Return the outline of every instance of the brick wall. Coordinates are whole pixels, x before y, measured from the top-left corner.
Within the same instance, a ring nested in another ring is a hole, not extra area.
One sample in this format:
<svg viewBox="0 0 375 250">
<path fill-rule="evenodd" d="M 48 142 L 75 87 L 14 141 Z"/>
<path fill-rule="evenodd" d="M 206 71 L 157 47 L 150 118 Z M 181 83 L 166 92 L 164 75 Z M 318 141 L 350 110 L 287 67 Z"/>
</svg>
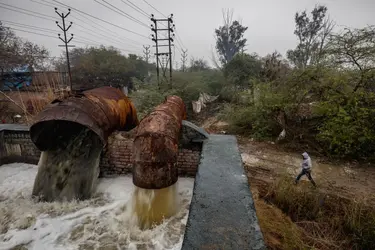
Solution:
<svg viewBox="0 0 375 250">
<path fill-rule="evenodd" d="M 133 141 L 132 134 L 126 133 L 118 133 L 110 138 L 107 146 L 103 151 L 100 163 L 100 172 L 102 177 L 130 174 L 132 171 L 132 166 L 131 157 Z M 40 156 L 40 152 L 32 142 L 28 131 L 16 131 L 6 130 L 4 131 L 0 131 L 0 165 L 13 162 L 23 162 L 37 164 Z M 180 146 L 178 157 L 179 176 L 186 176 L 195 177 L 200 160 L 201 144 L 193 144 Z"/>
<path fill-rule="evenodd" d="M 118 138 L 110 138 L 109 143 L 107 147 L 104 151 L 102 155 L 100 164 L 101 176 L 105 176 L 120 175 L 128 174 L 132 172 L 132 153 L 133 139 L 131 134 L 123 133 L 118 133 L 122 138 L 116 137 Z M 186 176 L 195 177 L 200 160 L 201 146 L 200 144 L 192 144 L 190 145 L 184 145 L 184 149 L 180 146 L 177 165 L 179 170 L 179 176 Z"/>
<path fill-rule="evenodd" d="M 22 162 L 34 164 L 38 163 L 40 152 L 31 141 L 30 136 L 28 131 L 12 131 L 6 130 L 0 132 L 0 165 L 13 162 Z"/>
</svg>

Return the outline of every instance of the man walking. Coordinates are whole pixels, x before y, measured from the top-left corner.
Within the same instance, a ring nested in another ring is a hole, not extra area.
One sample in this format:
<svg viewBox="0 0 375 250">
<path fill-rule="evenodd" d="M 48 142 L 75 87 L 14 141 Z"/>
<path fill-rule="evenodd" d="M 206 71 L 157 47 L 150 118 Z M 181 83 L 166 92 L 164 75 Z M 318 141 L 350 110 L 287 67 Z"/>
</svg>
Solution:
<svg viewBox="0 0 375 250">
<path fill-rule="evenodd" d="M 312 184 L 316 187 L 316 184 L 311 175 L 312 162 L 310 157 L 309 156 L 307 152 L 305 152 L 301 155 L 303 156 L 303 161 L 301 166 L 302 168 L 301 173 L 296 177 L 295 184 L 299 184 L 298 183 L 300 179 L 303 175 L 306 175 Z"/>
</svg>

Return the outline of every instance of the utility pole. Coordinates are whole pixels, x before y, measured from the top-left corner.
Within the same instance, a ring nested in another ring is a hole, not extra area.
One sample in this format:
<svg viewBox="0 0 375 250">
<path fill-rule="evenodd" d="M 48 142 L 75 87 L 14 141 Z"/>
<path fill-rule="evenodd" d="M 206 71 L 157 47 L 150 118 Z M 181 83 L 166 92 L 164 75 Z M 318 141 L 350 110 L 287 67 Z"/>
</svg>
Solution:
<svg viewBox="0 0 375 250">
<path fill-rule="evenodd" d="M 144 50 L 143 51 L 145 60 L 147 64 L 149 63 L 150 55 L 150 46 L 143 46 Z"/>
<path fill-rule="evenodd" d="M 182 55 L 181 53 L 182 59 L 181 57 L 182 65 L 182 71 L 185 72 L 185 68 L 187 59 L 187 48 L 186 50 L 182 49 Z"/>
<path fill-rule="evenodd" d="M 55 12 L 61 17 L 63 26 L 62 27 L 60 26 L 58 21 L 56 21 L 57 26 L 64 32 L 64 38 L 65 39 L 61 38 L 61 34 L 58 34 L 59 39 L 65 44 L 63 45 L 59 45 L 59 47 L 65 47 L 66 52 L 67 64 L 69 77 L 70 87 L 70 91 L 73 91 L 72 85 L 72 81 L 70 65 L 69 54 L 68 47 L 74 47 L 74 45 L 68 45 L 69 43 L 73 38 L 73 34 L 71 34 L 71 36 L 69 40 L 67 38 L 67 31 L 69 30 L 73 23 L 71 21 L 70 24 L 66 29 L 65 19 L 69 16 L 71 9 L 68 9 L 69 12 L 67 14 L 61 13 L 61 14 L 58 12 L 56 6 L 55 8 Z"/>
<path fill-rule="evenodd" d="M 159 67 L 161 66 L 163 73 L 164 79 L 168 81 L 166 78 L 166 70 L 169 65 L 169 84 L 172 89 L 172 67 L 173 69 L 172 60 L 172 52 L 171 48 L 175 45 L 171 43 L 174 42 L 174 30 L 175 26 L 173 23 L 173 14 L 170 15 L 170 17 L 163 19 L 156 19 L 152 13 L 151 20 L 154 24 L 151 24 L 151 29 L 156 35 L 152 34 L 152 39 L 155 43 L 154 47 L 156 48 L 156 54 L 155 52 L 156 57 L 157 75 L 159 90 L 160 88 L 160 78 L 159 73 L 160 75 Z M 159 38 L 158 33 L 161 31 L 168 31 L 168 37 L 164 39 Z M 159 56 L 165 56 L 169 58 L 168 62 L 165 65 L 160 61 Z M 162 29 L 158 28 L 158 24 L 163 22 L 167 22 L 167 28 Z M 168 47 L 168 52 L 161 52 L 158 50 L 162 47 Z M 163 41 L 168 41 L 168 44 L 159 44 Z"/>
</svg>

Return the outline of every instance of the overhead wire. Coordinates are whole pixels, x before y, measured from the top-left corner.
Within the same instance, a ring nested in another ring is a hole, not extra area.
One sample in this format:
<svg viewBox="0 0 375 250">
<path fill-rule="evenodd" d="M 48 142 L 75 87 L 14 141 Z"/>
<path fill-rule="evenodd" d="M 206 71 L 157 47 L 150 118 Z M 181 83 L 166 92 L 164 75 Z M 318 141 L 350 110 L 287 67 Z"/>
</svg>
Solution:
<svg viewBox="0 0 375 250">
<path fill-rule="evenodd" d="M 90 39 L 83 37 L 79 37 L 81 38 L 76 38 L 72 41 L 74 41 L 74 43 L 79 43 L 87 45 L 93 45 L 98 46 L 102 45 L 111 46 L 119 50 L 124 51 L 129 51 L 134 52 L 136 51 L 126 50 L 128 49 L 119 48 L 115 46 L 109 44 L 99 43 Z M 56 39 L 60 39 L 56 36 L 52 36 L 52 35 L 35 32 L 27 30 L 23 30 L 18 28 L 10 27 L 6 27 L 9 28 L 12 30 L 15 30 L 28 33 L 42 36 L 47 37 L 53 38 Z M 48 32 L 46 31 L 40 31 L 43 32 Z"/>
<path fill-rule="evenodd" d="M 160 14 L 166 18 L 168 18 L 166 16 L 153 6 L 149 3 L 147 2 L 149 1 L 143 0 L 143 2 L 144 2 L 156 11 Z"/>
<path fill-rule="evenodd" d="M 124 45 L 136 47 L 136 45 L 128 44 L 126 44 L 121 41 L 114 39 L 113 38 L 113 37 L 106 36 L 102 34 L 96 34 L 96 31 L 92 29 L 88 28 L 76 23 L 74 23 L 72 27 L 72 28 L 76 29 L 77 28 L 73 27 L 76 26 L 80 27 L 87 30 L 85 30 L 79 29 L 77 29 L 79 31 L 88 34 L 88 35 L 104 39 L 114 42 L 118 43 L 116 44 L 122 44 L 119 46 L 124 46 Z M 87 32 L 90 31 L 92 32 Z"/>
<path fill-rule="evenodd" d="M 30 31 L 18 29 L 19 28 L 19 27 L 28 29 L 32 29 L 43 32 L 48 31 L 58 32 L 58 31 L 46 28 L 39 27 L 30 25 L 13 22 L 9 21 L 5 21 L 5 22 L 9 22 L 10 25 L 18 27 L 18 28 L 10 27 L 12 29 L 17 30 L 23 32 L 40 35 L 44 35 L 48 37 L 52 37 L 54 36 L 43 34 L 42 34 Z M 28 12 L 25 12 L 8 8 L 3 6 L 0 6 L 0 8 L 3 8 L 11 10 L 19 13 L 28 15 L 33 16 L 47 20 L 54 21 L 56 21 L 55 20 L 51 18 L 55 18 L 55 17 L 32 11 L 21 8 L 19 8 Z M 100 45 L 100 44 L 91 40 L 86 38 L 86 40 L 91 42 L 92 44 L 96 44 Z M 48 4 L 37 2 L 33 0 L 33 2 L 50 7 Z M 18 7 L 6 4 L 3 5 L 5 5 L 14 8 L 18 8 Z M 41 15 L 37 16 L 33 14 Z M 121 49 L 122 50 L 126 51 L 127 50 Z M 0 4 L 4 4 L 2 3 L 0 2 Z M 136 42 L 135 40 L 132 41 Z M 134 48 L 134 45 L 130 45 L 133 46 Z M 29 12 L 31 13 L 26 13 Z M 116 47 L 118 46 L 113 46 Z"/>
<path fill-rule="evenodd" d="M 150 14 L 149 14 L 135 4 L 130 1 L 131 0 L 126 0 L 126 2 L 123 0 L 120 1 L 122 2 L 128 6 L 135 10 L 139 13 L 146 17 L 146 18 L 150 18 Z"/>
<path fill-rule="evenodd" d="M 123 40 L 127 40 L 137 45 L 141 42 L 126 37 L 122 37 L 118 36 L 118 34 L 110 29 L 93 20 L 79 12 L 74 12 L 70 14 L 72 18 L 77 20 L 91 27 L 93 27 L 100 31 L 93 31 L 101 35 L 103 34 L 101 32 L 105 33 L 107 35 L 102 35 L 104 36 L 110 35 L 112 38 L 115 37 L 119 39 Z M 56 7 L 46 0 L 40 0 L 44 2 L 45 3 L 38 2 L 35 0 L 29 0 L 48 7 Z M 77 17 L 76 15 L 77 15 L 89 21 L 91 23 L 89 23 L 82 19 Z M 66 6 L 60 4 L 56 4 L 60 7 L 66 8 Z M 134 45 L 127 44 L 127 45 L 134 46 Z M 120 42 L 125 44 L 124 41 Z M 85 27 L 83 28 L 87 29 L 89 28 Z"/>
<path fill-rule="evenodd" d="M 97 17 L 85 12 L 78 9 L 62 3 L 56 0 L 53 0 L 53 1 L 70 8 L 88 16 L 106 23 L 110 25 L 126 31 L 133 34 L 137 35 L 141 37 L 149 39 L 145 36 L 136 32 L 125 28 L 120 26 L 107 21 L 103 19 Z"/>
<path fill-rule="evenodd" d="M 50 7 L 54 8 L 56 7 L 51 4 L 47 3 L 43 3 L 39 2 L 36 0 L 29 0 L 32 2 L 38 3 L 38 4 Z"/>
<path fill-rule="evenodd" d="M 32 28 L 42 30 L 46 30 L 54 32 L 56 32 L 59 30 L 55 30 L 47 28 L 40 27 L 26 24 L 19 23 L 6 20 L 0 20 L 1 22 L 5 23 L 9 23 L 9 25 L 20 26 L 18 27 L 28 28 Z"/>
<path fill-rule="evenodd" d="M 55 21 L 52 19 L 41 16 L 39 16 L 25 12 L 17 10 L 14 10 L 6 7 L 0 6 L 0 8 L 6 9 L 19 13 L 27 15 L 32 16 L 46 20 L 51 21 Z"/>
<path fill-rule="evenodd" d="M 98 1 L 100 0 L 93 0 L 97 3 L 123 16 L 132 21 L 133 21 L 138 24 L 144 27 L 149 28 L 149 26 L 138 19 L 137 19 L 123 11 L 112 4 L 111 4 L 105 0 L 101 0 L 110 6 L 113 8 L 111 8 L 104 4 L 100 2 Z"/>
<path fill-rule="evenodd" d="M 112 36 L 118 37 L 118 38 L 131 41 L 135 43 L 135 44 L 139 44 L 140 42 L 129 38 L 123 37 L 119 37 L 116 32 L 102 25 L 98 22 L 95 20 L 91 19 L 85 15 L 79 12 L 74 12 L 71 14 L 73 18 L 78 20 L 84 23 Z M 76 16 L 77 15 L 87 20 L 92 23 L 88 23 L 81 19 Z M 67 6 L 60 3 L 57 3 L 58 5 L 63 7 L 66 8 Z M 51 3 L 46 0 L 40 0 L 46 3 L 47 3 Z M 42 3 L 41 3 L 39 4 L 44 4 Z M 48 6 L 47 4 L 45 5 Z"/>
<path fill-rule="evenodd" d="M 28 10 L 17 6 L 6 4 L 2 2 L 0 2 L 0 4 L 13 8 L 16 8 L 17 10 L 21 10 L 35 14 L 44 16 L 45 17 L 53 18 L 55 17 L 51 16 L 40 13 L 33 11 Z"/>
</svg>

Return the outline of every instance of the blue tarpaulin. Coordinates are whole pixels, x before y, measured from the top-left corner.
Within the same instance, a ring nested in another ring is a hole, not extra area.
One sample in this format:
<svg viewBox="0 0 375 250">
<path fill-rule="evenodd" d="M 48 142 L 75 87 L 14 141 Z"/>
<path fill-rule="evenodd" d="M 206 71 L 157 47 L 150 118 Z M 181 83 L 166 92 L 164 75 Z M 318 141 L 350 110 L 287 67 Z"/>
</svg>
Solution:
<svg viewBox="0 0 375 250">
<path fill-rule="evenodd" d="M 3 86 L 1 87 L 3 91 L 16 90 L 20 89 L 26 86 L 30 86 L 32 82 L 32 77 L 29 65 L 25 65 L 14 69 L 10 72 L 5 73 L 2 78 Z"/>
</svg>

